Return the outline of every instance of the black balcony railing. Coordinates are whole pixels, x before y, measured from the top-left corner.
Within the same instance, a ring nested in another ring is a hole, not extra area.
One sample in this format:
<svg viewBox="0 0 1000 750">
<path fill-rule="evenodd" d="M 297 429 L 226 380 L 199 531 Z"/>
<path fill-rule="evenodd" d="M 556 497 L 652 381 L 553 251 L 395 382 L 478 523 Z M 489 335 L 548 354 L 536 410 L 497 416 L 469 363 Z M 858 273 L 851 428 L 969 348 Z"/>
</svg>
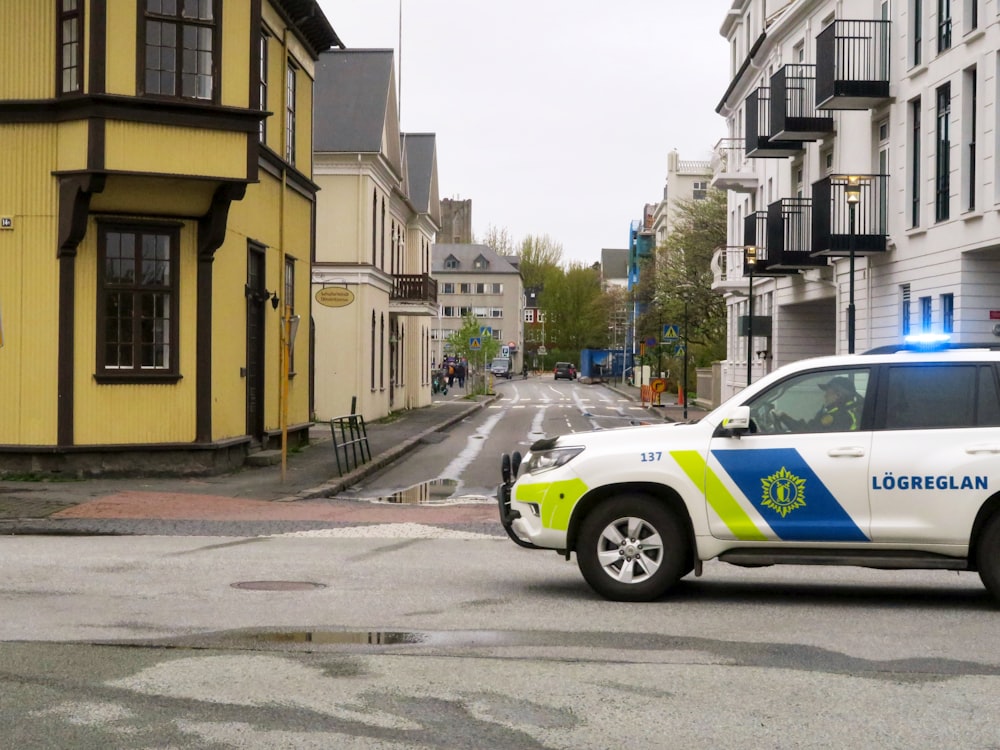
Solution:
<svg viewBox="0 0 1000 750">
<path fill-rule="evenodd" d="M 770 79 L 770 137 L 772 141 L 807 140 L 817 140 L 833 132 L 834 126 L 832 114 L 816 110 L 816 65 L 788 64 L 776 72 Z"/>
<path fill-rule="evenodd" d="M 767 213 L 763 211 L 758 211 L 745 216 L 743 233 L 744 247 L 755 246 L 756 261 L 753 265 L 752 273 L 756 277 L 787 275 L 793 271 L 768 267 L 774 263 L 769 252 L 767 238 Z M 751 272 L 750 265 L 747 261 L 746 253 L 743 254 L 743 276 L 749 276 Z"/>
<path fill-rule="evenodd" d="M 408 274 L 406 275 L 394 275 L 393 280 L 393 286 L 390 299 L 396 301 L 432 303 L 436 305 L 438 297 L 437 281 L 426 274 Z"/>
<path fill-rule="evenodd" d="M 832 176 L 812 184 L 813 211 L 812 254 L 819 256 L 847 257 L 851 252 L 852 246 L 856 255 L 873 255 L 885 252 L 887 247 L 887 189 L 888 179 L 886 175 L 855 175 L 859 190 L 858 200 L 854 205 L 854 217 L 852 225 L 850 205 L 847 200 L 847 189 L 850 179 L 846 176 Z"/>
<path fill-rule="evenodd" d="M 761 87 L 750 93 L 745 102 L 745 137 L 746 156 L 754 158 L 782 158 L 800 153 L 803 149 L 802 141 L 773 141 L 770 136 L 770 88 Z"/>
<path fill-rule="evenodd" d="M 826 266 L 828 261 L 822 257 L 813 257 L 812 252 L 812 198 L 784 198 L 769 204 L 767 212 L 767 243 L 770 259 L 769 269 L 794 270 Z"/>
<path fill-rule="evenodd" d="M 890 22 L 881 20 L 836 20 L 819 33 L 816 40 L 816 107 L 822 109 L 869 109 L 889 97 Z"/>
</svg>

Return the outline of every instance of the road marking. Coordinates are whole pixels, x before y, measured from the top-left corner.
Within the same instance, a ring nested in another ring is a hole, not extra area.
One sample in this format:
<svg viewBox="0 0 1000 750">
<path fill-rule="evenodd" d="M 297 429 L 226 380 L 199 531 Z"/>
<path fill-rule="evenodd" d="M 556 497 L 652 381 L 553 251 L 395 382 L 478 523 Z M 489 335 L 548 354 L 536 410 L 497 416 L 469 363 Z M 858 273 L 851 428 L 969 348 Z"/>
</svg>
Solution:
<svg viewBox="0 0 1000 750">
<path fill-rule="evenodd" d="M 479 540 L 491 540 L 502 541 L 504 537 L 473 532 L 443 528 L 414 523 L 391 523 L 365 526 L 344 527 L 298 531 L 269 535 L 278 538 L 296 537 L 301 538 L 401 538 Z"/>
</svg>

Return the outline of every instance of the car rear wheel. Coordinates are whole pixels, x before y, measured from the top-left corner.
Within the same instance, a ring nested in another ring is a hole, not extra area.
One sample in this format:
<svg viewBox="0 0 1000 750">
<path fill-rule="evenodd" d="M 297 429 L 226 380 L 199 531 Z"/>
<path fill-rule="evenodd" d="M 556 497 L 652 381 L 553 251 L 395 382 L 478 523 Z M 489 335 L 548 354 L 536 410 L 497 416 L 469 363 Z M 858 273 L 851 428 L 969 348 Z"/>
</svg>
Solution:
<svg viewBox="0 0 1000 750">
<path fill-rule="evenodd" d="M 586 581 L 600 595 L 615 601 L 649 601 L 660 597 L 690 570 L 690 554 L 688 541 L 678 517 L 661 503 L 646 495 L 622 495 L 600 504 L 583 522 L 576 551 L 579 568 Z"/>
<path fill-rule="evenodd" d="M 988 591 L 996 600 L 1000 601 L 1000 512 L 995 512 L 987 522 L 977 543 L 976 564 L 980 578 Z"/>
</svg>

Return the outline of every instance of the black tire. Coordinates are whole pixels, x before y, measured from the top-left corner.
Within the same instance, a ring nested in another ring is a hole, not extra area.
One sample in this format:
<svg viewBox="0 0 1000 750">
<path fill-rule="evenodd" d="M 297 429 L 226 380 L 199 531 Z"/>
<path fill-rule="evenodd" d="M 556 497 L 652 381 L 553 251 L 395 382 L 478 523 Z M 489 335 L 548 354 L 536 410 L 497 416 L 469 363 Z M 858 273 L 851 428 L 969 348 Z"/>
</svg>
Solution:
<svg viewBox="0 0 1000 750">
<path fill-rule="evenodd" d="M 1000 602 L 1000 512 L 995 512 L 985 525 L 977 543 L 976 564 L 980 578 L 988 591 L 994 599 Z"/>
<path fill-rule="evenodd" d="M 576 551 L 579 569 L 587 582 L 598 594 L 610 600 L 636 602 L 656 600 L 680 580 L 691 568 L 689 543 L 681 522 L 671 510 L 647 495 L 629 494 L 609 499 L 596 507 L 584 520 L 581 526 Z M 630 530 L 635 536 L 623 534 Z"/>
</svg>

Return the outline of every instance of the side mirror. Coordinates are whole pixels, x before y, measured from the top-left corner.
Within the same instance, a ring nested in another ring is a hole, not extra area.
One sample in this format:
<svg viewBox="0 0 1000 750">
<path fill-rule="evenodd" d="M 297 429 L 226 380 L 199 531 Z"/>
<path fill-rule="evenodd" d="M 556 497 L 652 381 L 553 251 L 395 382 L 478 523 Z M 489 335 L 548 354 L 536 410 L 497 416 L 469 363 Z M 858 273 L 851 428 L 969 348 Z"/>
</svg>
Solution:
<svg viewBox="0 0 1000 750">
<path fill-rule="evenodd" d="M 732 434 L 737 435 L 750 431 L 751 427 L 751 422 L 750 407 L 746 405 L 742 405 L 735 408 L 722 422 L 721 427 L 727 430 Z"/>
<path fill-rule="evenodd" d="M 516 479 L 518 472 L 522 459 L 522 457 L 519 451 L 514 451 L 511 457 L 511 476 Z"/>
<path fill-rule="evenodd" d="M 503 453 L 501 459 L 501 476 L 504 483 L 509 483 L 511 476 L 511 460 L 509 454 Z"/>
</svg>

